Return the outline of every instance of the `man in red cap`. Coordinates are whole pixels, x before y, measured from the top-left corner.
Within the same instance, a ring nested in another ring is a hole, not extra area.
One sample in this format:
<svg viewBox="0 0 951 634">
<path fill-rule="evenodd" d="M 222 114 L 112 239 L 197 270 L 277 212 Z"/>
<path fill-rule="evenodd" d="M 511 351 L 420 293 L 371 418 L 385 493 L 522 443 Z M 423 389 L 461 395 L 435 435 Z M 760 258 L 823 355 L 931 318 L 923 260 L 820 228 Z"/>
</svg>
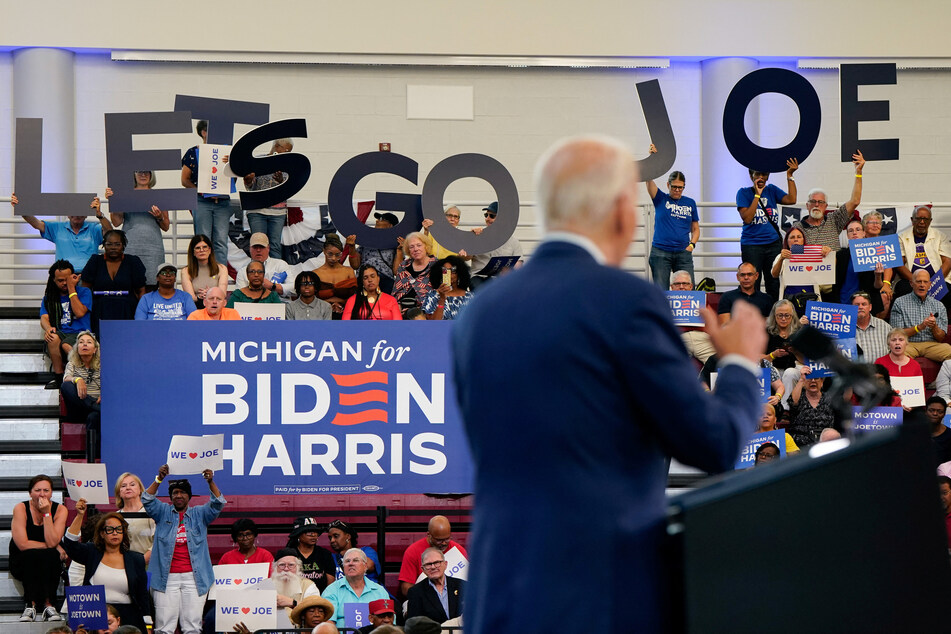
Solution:
<svg viewBox="0 0 951 634">
<path fill-rule="evenodd" d="M 369 603 L 368 608 L 368 618 L 371 624 L 359 629 L 360 634 L 367 634 L 382 625 L 394 623 L 395 615 L 394 601 L 391 599 L 377 599 Z"/>
</svg>

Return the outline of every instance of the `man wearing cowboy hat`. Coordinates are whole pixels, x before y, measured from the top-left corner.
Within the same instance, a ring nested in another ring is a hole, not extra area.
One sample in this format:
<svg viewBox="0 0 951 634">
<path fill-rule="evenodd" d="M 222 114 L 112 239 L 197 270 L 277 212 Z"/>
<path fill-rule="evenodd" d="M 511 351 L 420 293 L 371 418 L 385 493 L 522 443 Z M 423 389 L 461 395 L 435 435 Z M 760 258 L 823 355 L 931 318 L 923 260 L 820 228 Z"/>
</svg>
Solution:
<svg viewBox="0 0 951 634">
<path fill-rule="evenodd" d="M 368 606 L 368 617 L 370 624 L 359 629 L 360 634 L 368 634 L 383 625 L 392 625 L 395 618 L 394 600 L 390 599 L 379 599 L 370 602 Z"/>
<path fill-rule="evenodd" d="M 290 620 L 295 627 L 311 629 L 324 622 L 330 620 L 334 612 L 334 607 L 330 602 L 318 595 L 313 595 L 304 599 L 295 607 L 291 610 L 290 616 Z"/>
<path fill-rule="evenodd" d="M 461 616 L 463 609 L 463 596 L 465 581 L 446 576 L 447 564 L 443 553 L 439 548 L 432 547 L 425 550 L 421 557 L 422 569 L 427 578 L 412 586 L 407 593 L 408 602 L 407 617 L 426 616 L 439 623 Z"/>
</svg>

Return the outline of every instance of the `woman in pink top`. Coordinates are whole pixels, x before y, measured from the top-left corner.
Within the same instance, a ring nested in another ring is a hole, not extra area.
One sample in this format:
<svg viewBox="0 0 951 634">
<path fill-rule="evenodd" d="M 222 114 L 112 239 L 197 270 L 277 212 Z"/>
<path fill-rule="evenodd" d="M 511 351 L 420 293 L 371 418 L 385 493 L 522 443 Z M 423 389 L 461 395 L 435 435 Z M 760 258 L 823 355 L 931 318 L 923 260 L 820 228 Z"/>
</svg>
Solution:
<svg viewBox="0 0 951 634">
<path fill-rule="evenodd" d="M 914 376 L 923 376 L 920 365 L 905 353 L 908 342 L 907 336 L 903 329 L 897 328 L 890 331 L 887 341 L 889 351 L 888 355 L 878 358 L 875 363 L 883 365 L 889 372 L 891 376 L 899 376 L 903 377 Z"/>
</svg>

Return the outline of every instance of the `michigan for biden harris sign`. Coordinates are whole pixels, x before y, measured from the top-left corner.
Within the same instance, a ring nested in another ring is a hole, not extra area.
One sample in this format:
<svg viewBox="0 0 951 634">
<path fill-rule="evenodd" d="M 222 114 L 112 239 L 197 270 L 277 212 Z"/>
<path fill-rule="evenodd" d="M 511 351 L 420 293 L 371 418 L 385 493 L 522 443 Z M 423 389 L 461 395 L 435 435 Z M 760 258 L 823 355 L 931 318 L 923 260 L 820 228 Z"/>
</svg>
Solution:
<svg viewBox="0 0 951 634">
<path fill-rule="evenodd" d="M 470 493 L 472 466 L 452 385 L 449 340 L 451 322 L 431 322 L 420 327 L 412 322 L 351 321 L 229 322 L 156 322 L 126 321 L 102 323 L 102 457 L 113 473 L 133 472 L 148 480 L 165 461 L 172 436 L 224 435 L 223 468 L 214 478 L 224 493 L 260 494 L 381 493 Z"/>
</svg>

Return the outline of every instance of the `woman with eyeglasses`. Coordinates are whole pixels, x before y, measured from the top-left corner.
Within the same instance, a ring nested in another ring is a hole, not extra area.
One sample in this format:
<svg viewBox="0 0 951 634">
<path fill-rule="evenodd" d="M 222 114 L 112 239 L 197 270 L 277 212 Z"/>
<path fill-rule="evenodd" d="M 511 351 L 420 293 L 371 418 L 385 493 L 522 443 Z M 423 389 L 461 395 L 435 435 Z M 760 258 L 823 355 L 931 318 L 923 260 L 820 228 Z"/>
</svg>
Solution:
<svg viewBox="0 0 951 634">
<path fill-rule="evenodd" d="M 259 532 L 258 528 L 254 521 L 247 518 L 242 518 L 235 521 L 231 527 L 231 536 L 236 548 L 225 553 L 219 560 L 219 565 L 232 564 L 264 563 L 273 564 L 274 560 L 273 554 L 265 548 L 260 547 L 255 543 Z"/>
<path fill-rule="evenodd" d="M 91 289 L 93 294 L 93 304 L 91 325 L 93 333 L 101 340 L 100 322 L 104 320 L 133 320 L 139 300 L 145 291 L 146 277 L 144 265 L 137 256 L 124 253 L 129 241 L 122 230 L 110 230 L 103 237 L 103 254 L 91 256 L 82 273 L 82 282 L 84 286 Z"/>
<path fill-rule="evenodd" d="M 150 614 L 151 608 L 149 597 L 145 561 L 142 554 L 131 550 L 127 523 L 121 514 L 114 512 L 105 514 L 97 521 L 92 543 L 80 543 L 79 539 L 86 511 L 86 500 L 82 498 L 76 503 L 76 516 L 60 543 L 69 557 L 85 566 L 83 585 L 104 585 L 106 602 L 116 608 L 124 625 L 133 625 L 146 632 L 143 616 Z"/>
<path fill-rule="evenodd" d="M 343 246 L 339 237 L 335 234 L 329 234 L 326 238 L 323 250 L 325 258 L 324 264 L 313 271 L 319 278 L 318 298 L 331 304 L 333 319 L 337 320 L 341 319 L 346 301 L 356 292 L 358 284 L 354 270 L 348 266 L 344 266 L 341 261 Z"/>
<path fill-rule="evenodd" d="M 464 307 L 473 298 L 473 293 L 469 290 L 470 284 L 470 274 L 468 266 L 463 259 L 458 256 L 448 256 L 436 262 L 430 271 L 430 283 L 433 288 L 423 299 L 421 308 L 430 320 L 451 320 L 456 318 Z"/>
<path fill-rule="evenodd" d="M 884 274 L 883 265 L 879 262 L 873 271 L 856 272 L 852 263 L 851 250 L 845 247 L 836 252 L 835 269 L 836 282 L 830 293 L 824 296 L 824 301 L 835 303 L 849 304 L 854 293 L 862 291 L 871 303 L 871 314 L 880 317 L 884 309 L 882 301 L 881 289 L 883 288 Z M 857 240 L 864 239 L 866 235 L 862 222 L 854 218 L 846 226 L 847 237 L 850 242 Z"/>
<path fill-rule="evenodd" d="M 182 290 L 190 294 L 198 309 L 204 308 L 205 295 L 210 288 L 217 287 L 227 296 L 229 278 L 227 267 L 216 260 L 210 238 L 202 234 L 193 236 L 188 246 L 187 265 L 182 271 Z"/>
<path fill-rule="evenodd" d="M 670 285 L 670 276 L 673 271 L 685 270 L 689 272 L 692 280 L 694 272 L 693 253 L 700 236 L 698 207 L 692 198 L 684 196 L 686 176 L 680 171 L 673 171 L 669 174 L 667 182 L 668 192 L 662 192 L 652 180 L 647 180 L 645 184 L 655 210 L 655 228 L 649 258 L 652 280 L 664 290 L 668 290 Z M 653 154 L 658 151 L 654 144 L 650 144 L 649 153 Z"/>
<path fill-rule="evenodd" d="M 810 366 L 803 366 L 801 370 L 801 376 L 793 389 L 790 401 L 791 411 L 790 423 L 785 430 L 790 434 L 797 445 L 801 448 L 814 444 L 819 441 L 819 437 L 823 429 L 834 426 L 835 416 L 830 396 L 823 391 L 824 379 L 808 377 L 812 370 Z"/>
<path fill-rule="evenodd" d="M 405 240 L 400 239 L 400 243 L 407 258 L 399 266 L 396 282 L 393 288 L 393 295 L 399 303 L 402 310 L 417 307 L 421 307 L 421 303 L 428 293 L 433 290 L 430 280 L 430 270 L 436 261 L 435 257 L 428 255 L 426 250 L 425 237 L 421 232 L 413 232 L 406 236 Z"/>
<path fill-rule="evenodd" d="M 377 553 L 372 547 L 368 546 L 359 547 L 357 544 L 358 540 L 358 534 L 355 528 L 349 524 L 340 520 L 334 520 L 328 526 L 327 534 L 329 539 L 336 571 L 336 580 L 344 577 L 342 562 L 344 554 L 351 548 L 360 548 L 367 557 L 367 566 L 366 577 L 372 581 L 379 583 L 379 573 L 381 566 Z"/>
<path fill-rule="evenodd" d="M 358 278 L 361 282 L 361 290 L 348 299 L 343 311 L 343 320 L 402 320 L 402 316 L 398 302 L 393 296 L 383 292 L 380 288 L 380 277 L 376 268 L 371 265 L 363 265 L 358 274 Z"/>
<path fill-rule="evenodd" d="M 789 340 L 801 326 L 796 314 L 795 307 L 789 300 L 782 299 L 775 303 L 767 319 L 767 329 L 768 339 L 765 358 L 769 360 L 781 375 L 783 386 L 781 401 L 785 408 L 793 387 L 799 379 L 802 360 L 801 355 L 790 345 Z"/>
<path fill-rule="evenodd" d="M 170 227 L 169 212 L 161 210 L 153 204 L 148 212 L 134 213 L 112 212 L 110 206 L 110 219 L 115 228 L 123 227 L 128 239 L 127 254 L 139 257 L 148 272 L 154 272 L 166 259 L 165 249 L 162 233 L 168 231 Z M 156 182 L 155 174 L 150 171 L 135 171 L 134 176 L 134 190 L 148 190 L 153 188 Z M 150 292 L 155 290 L 155 285 L 148 281 L 145 289 Z M 107 187 L 105 193 L 107 199 L 113 195 L 113 191 Z"/>
<path fill-rule="evenodd" d="M 782 275 L 785 269 L 783 263 L 792 257 L 792 246 L 806 246 L 806 239 L 802 229 L 794 226 L 786 232 L 780 253 L 774 259 L 771 271 L 772 276 L 780 280 L 780 296 L 787 298 L 802 292 L 818 293 L 820 289 L 815 285 L 787 286 Z M 822 257 L 826 257 L 832 250 L 827 246 L 821 246 Z"/>
</svg>

